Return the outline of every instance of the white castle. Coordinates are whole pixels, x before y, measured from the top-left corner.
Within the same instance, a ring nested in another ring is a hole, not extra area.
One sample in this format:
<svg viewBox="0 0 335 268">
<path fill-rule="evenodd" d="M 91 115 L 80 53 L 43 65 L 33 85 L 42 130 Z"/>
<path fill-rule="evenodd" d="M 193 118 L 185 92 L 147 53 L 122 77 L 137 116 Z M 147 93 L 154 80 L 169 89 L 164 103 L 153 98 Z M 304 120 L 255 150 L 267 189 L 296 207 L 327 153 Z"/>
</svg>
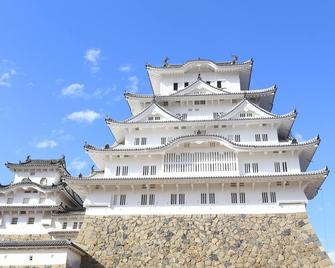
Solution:
<svg viewBox="0 0 335 268">
<path fill-rule="evenodd" d="M 308 172 L 308 167 L 320 142 L 319 136 L 308 141 L 298 142 L 290 133 L 297 114 L 295 110 L 281 116 L 271 113 L 277 86 L 254 90 L 250 88 L 253 59 L 240 64 L 234 56 L 230 62 L 216 62 L 201 59 L 188 61 L 181 65 L 171 65 L 166 58 L 162 67 L 146 66 L 153 91 L 152 95 L 124 93 L 133 116 L 121 122 L 107 117 L 106 122 L 115 140 L 114 144 L 98 148 L 88 144 L 84 147 L 96 166 L 88 176 L 71 176 L 67 170 L 64 158 L 47 160 L 35 160 L 28 157 L 24 162 L 5 164 L 15 174 L 12 184 L 0 186 L 0 241 L 0 262 L 8 265 L 66 265 L 70 267 L 79 267 L 81 257 L 88 254 L 69 240 L 58 239 L 76 239 L 86 216 L 93 217 L 188 215 L 252 215 L 306 213 L 307 202 L 314 198 L 329 172 L 327 168 Z M 46 241 L 26 241 L 27 236 L 48 236 Z M 63 254 L 55 261 L 55 253 Z"/>
<path fill-rule="evenodd" d="M 291 134 L 291 129 L 296 117 L 296 110 L 280 116 L 271 112 L 276 91 L 275 85 L 267 89 L 253 90 L 249 89 L 253 60 L 239 63 L 234 59 L 230 62 L 216 63 L 209 60 L 192 60 L 180 65 L 171 65 L 166 61 L 163 67 L 155 67 L 146 65 L 153 91 L 153 95 L 124 94 L 133 116 L 123 121 L 118 121 L 107 117 L 106 122 L 115 139 L 115 144 L 99 148 L 86 144 L 85 149 L 99 170 L 86 177 L 65 179 L 84 199 L 87 215 L 177 214 L 237 214 L 306 212 L 306 203 L 315 196 L 328 173 L 328 169 L 306 171 L 320 141 L 319 137 L 299 143 Z"/>
</svg>

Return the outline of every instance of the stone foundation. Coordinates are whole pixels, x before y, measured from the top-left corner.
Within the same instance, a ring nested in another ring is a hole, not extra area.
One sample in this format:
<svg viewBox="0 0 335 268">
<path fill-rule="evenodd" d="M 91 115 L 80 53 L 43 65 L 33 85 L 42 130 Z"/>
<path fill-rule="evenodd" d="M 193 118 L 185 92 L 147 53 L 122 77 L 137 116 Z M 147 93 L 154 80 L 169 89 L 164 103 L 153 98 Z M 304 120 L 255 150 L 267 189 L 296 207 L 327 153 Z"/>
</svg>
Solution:
<svg viewBox="0 0 335 268">
<path fill-rule="evenodd" d="M 50 240 L 51 238 L 52 237 L 48 234 L 34 235 L 1 235 L 0 233 L 0 241 L 14 241 L 31 240 Z"/>
<path fill-rule="evenodd" d="M 82 267 L 219 267 L 332 267 L 332 263 L 327 255 L 323 250 L 311 226 L 305 213 L 277 215 L 205 215 L 169 216 L 86 216 L 76 242 L 91 255 L 82 260 Z"/>
</svg>

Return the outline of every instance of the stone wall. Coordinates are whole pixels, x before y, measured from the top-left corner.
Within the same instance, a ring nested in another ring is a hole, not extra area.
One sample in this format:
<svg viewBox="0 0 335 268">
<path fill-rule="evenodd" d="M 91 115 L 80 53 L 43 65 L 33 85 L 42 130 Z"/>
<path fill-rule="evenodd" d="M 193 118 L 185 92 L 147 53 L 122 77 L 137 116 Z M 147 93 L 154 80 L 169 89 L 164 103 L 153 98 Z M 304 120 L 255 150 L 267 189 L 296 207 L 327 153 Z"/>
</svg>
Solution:
<svg viewBox="0 0 335 268">
<path fill-rule="evenodd" d="M 42 234 L 40 235 L 0 235 L 0 241 L 12 241 L 33 240 L 50 240 L 51 238 L 52 237 L 48 234 Z"/>
<path fill-rule="evenodd" d="M 219 267 L 332 267 L 331 261 L 322 249 L 305 213 L 277 215 L 206 215 L 170 216 L 86 216 L 83 226 L 76 241 L 91 255 L 82 260 L 82 267 Z"/>
</svg>

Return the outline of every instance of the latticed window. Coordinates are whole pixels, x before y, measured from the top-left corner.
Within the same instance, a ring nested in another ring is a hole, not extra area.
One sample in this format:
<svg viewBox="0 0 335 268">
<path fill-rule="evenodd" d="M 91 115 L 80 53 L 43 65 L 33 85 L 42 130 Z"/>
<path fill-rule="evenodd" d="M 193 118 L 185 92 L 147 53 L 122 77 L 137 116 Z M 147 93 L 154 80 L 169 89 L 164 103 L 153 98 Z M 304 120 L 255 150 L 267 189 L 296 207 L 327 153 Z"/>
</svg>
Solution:
<svg viewBox="0 0 335 268">
<path fill-rule="evenodd" d="M 63 222 L 62 227 L 62 229 L 66 229 L 67 227 L 67 222 Z"/>
<path fill-rule="evenodd" d="M 222 81 L 217 81 L 217 88 L 221 88 L 222 84 Z"/>
<path fill-rule="evenodd" d="M 33 217 L 29 217 L 27 223 L 28 224 L 34 224 L 35 220 L 35 218 Z"/>
<path fill-rule="evenodd" d="M 287 172 L 288 171 L 287 168 L 287 162 L 282 162 L 282 168 L 283 172 Z"/>
<path fill-rule="evenodd" d="M 255 134 L 255 141 L 258 141 L 256 142 L 261 141 L 261 135 L 259 134 Z"/>
<path fill-rule="evenodd" d="M 154 205 L 155 203 L 155 194 L 150 194 L 149 197 L 149 205 Z"/>
<path fill-rule="evenodd" d="M 134 141 L 134 145 L 139 145 L 140 143 L 140 138 L 135 138 Z"/>
<path fill-rule="evenodd" d="M 142 137 L 141 140 L 141 145 L 146 145 L 147 141 L 147 138 L 146 137 Z"/>
<path fill-rule="evenodd" d="M 11 224 L 16 225 L 18 222 L 18 218 L 17 217 L 13 217 L 11 220 Z"/>
<path fill-rule="evenodd" d="M 166 144 L 167 138 L 165 137 L 161 137 L 161 143 L 162 145 Z"/>
<path fill-rule="evenodd" d="M 232 194 L 231 192 L 231 203 L 233 204 L 237 204 L 237 193 L 233 192 Z"/>
<path fill-rule="evenodd" d="M 207 204 L 207 194 L 205 193 L 201 193 L 201 204 Z"/>
<path fill-rule="evenodd" d="M 152 166 L 151 165 L 150 170 L 151 175 L 156 175 L 156 166 Z"/>
<path fill-rule="evenodd" d="M 126 204 L 126 195 L 125 194 L 121 194 L 120 196 L 120 200 L 119 204 L 122 206 Z"/>
<path fill-rule="evenodd" d="M 268 193 L 266 192 L 262 192 L 262 203 L 268 203 L 269 202 L 268 197 Z"/>
<path fill-rule="evenodd" d="M 147 197 L 148 199 L 147 195 L 148 194 L 142 194 L 141 197 L 141 205 L 147 205 L 147 200 L 148 202 Z"/>
<path fill-rule="evenodd" d="M 258 163 L 252 163 L 252 172 L 254 173 L 258 173 L 259 171 L 258 167 Z"/>
<path fill-rule="evenodd" d="M 120 176 L 121 168 L 122 167 L 118 166 L 116 168 L 116 176 Z"/>
<path fill-rule="evenodd" d="M 177 203 L 177 194 L 171 194 L 171 205 L 176 205 Z"/>
<path fill-rule="evenodd" d="M 276 203 L 276 192 L 270 192 L 270 199 L 271 203 Z"/>
<path fill-rule="evenodd" d="M 209 193 L 209 204 L 215 204 L 215 193 Z"/>
<path fill-rule="evenodd" d="M 264 141 L 268 141 L 268 135 L 266 134 L 262 134 L 262 140 Z"/>
<path fill-rule="evenodd" d="M 122 170 L 122 174 L 123 176 L 127 176 L 128 174 L 128 166 L 123 166 Z"/>
<path fill-rule="evenodd" d="M 250 163 L 245 163 L 245 173 L 250 173 L 251 172 L 250 165 L 251 167 Z"/>
<path fill-rule="evenodd" d="M 240 142 L 241 138 L 240 140 L 240 135 L 238 134 L 234 136 L 235 143 L 236 142 Z"/>
<path fill-rule="evenodd" d="M 78 222 L 73 222 L 72 230 L 73 229 L 77 229 L 78 225 Z"/>
<path fill-rule="evenodd" d="M 143 176 L 145 176 L 149 175 L 149 166 L 143 166 Z"/>
<path fill-rule="evenodd" d="M 245 203 L 246 202 L 245 199 L 245 192 L 240 192 L 239 195 L 239 202 L 241 203 Z"/>
<path fill-rule="evenodd" d="M 185 203 L 185 194 L 183 193 L 181 194 L 179 194 L 179 203 L 180 205 L 184 205 Z"/>
<path fill-rule="evenodd" d="M 280 172 L 281 170 L 280 162 L 274 162 L 274 166 L 275 172 Z"/>
</svg>

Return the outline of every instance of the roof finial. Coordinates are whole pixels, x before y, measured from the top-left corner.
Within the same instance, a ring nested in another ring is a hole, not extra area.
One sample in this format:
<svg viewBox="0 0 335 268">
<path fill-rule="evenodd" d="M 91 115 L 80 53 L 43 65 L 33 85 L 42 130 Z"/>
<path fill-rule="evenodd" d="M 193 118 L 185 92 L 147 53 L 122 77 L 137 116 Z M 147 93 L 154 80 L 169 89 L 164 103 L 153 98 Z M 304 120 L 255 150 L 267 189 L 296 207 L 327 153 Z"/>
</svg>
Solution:
<svg viewBox="0 0 335 268">
<path fill-rule="evenodd" d="M 94 169 L 95 165 L 92 165 L 91 169 L 91 173 L 94 173 L 95 170 Z"/>
<path fill-rule="evenodd" d="M 168 67 L 169 65 L 169 58 L 167 57 L 166 56 L 163 62 L 163 67 Z"/>
<path fill-rule="evenodd" d="M 232 55 L 231 58 L 231 64 L 236 64 L 238 60 L 238 56 L 236 55 Z"/>
<path fill-rule="evenodd" d="M 199 72 L 198 76 L 198 80 L 201 80 L 201 74 Z"/>
<path fill-rule="evenodd" d="M 31 160 L 31 156 L 29 155 L 27 155 L 25 162 L 29 162 Z"/>
</svg>

